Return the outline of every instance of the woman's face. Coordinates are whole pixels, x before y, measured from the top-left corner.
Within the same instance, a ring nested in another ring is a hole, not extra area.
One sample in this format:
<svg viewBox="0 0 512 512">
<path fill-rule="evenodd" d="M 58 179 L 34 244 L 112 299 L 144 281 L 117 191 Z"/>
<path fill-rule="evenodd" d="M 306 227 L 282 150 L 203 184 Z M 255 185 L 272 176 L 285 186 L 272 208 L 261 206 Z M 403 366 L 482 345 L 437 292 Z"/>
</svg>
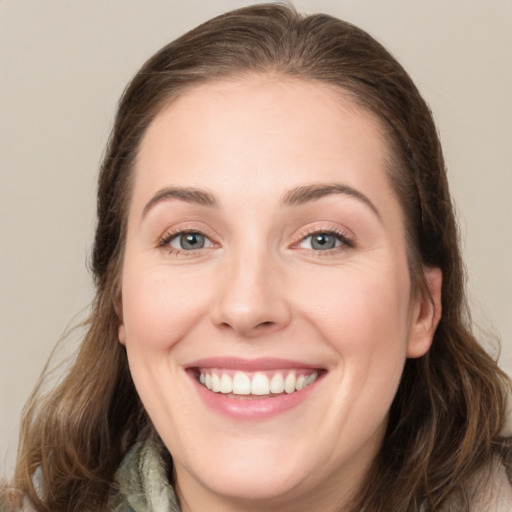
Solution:
<svg viewBox="0 0 512 512">
<path fill-rule="evenodd" d="M 412 293 L 407 261 L 402 212 L 386 175 L 386 146 L 376 119 L 328 86 L 286 78 L 255 75 L 238 80 L 202 85 L 183 94 L 159 114 L 147 130 L 136 162 L 122 278 L 122 298 L 119 335 L 126 347 L 134 383 L 153 423 L 173 457 L 178 489 L 186 509 L 230 510 L 228 503 L 249 511 L 246 499 L 258 510 L 307 509 L 308 503 L 326 510 L 354 490 L 381 446 L 390 407 L 407 357 L 418 357 L 428 351 L 435 323 L 430 303 Z M 440 281 L 438 272 L 430 270 L 429 283 Z"/>
</svg>

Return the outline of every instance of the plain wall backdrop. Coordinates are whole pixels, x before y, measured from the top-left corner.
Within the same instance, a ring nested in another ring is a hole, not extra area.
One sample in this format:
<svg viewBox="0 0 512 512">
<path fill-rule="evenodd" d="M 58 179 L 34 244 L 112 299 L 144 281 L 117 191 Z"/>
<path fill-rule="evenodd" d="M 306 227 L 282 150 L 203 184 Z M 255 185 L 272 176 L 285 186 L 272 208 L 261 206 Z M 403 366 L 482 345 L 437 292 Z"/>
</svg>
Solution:
<svg viewBox="0 0 512 512">
<path fill-rule="evenodd" d="M 76 314 L 87 309 L 93 290 L 87 266 L 95 221 L 95 180 L 117 102 L 123 88 L 145 59 L 166 43 L 215 14 L 256 2 L 233 0 L 0 0 L 0 474 L 13 467 L 20 413 L 52 349 L 64 330 L 77 319 Z M 383 43 L 406 68 L 433 109 L 444 146 L 452 191 L 459 211 L 474 319 L 486 330 L 502 336 L 502 366 L 512 374 L 512 119 L 512 0 L 298 0 L 294 3 L 302 12 L 326 12 L 359 25 Z"/>
</svg>

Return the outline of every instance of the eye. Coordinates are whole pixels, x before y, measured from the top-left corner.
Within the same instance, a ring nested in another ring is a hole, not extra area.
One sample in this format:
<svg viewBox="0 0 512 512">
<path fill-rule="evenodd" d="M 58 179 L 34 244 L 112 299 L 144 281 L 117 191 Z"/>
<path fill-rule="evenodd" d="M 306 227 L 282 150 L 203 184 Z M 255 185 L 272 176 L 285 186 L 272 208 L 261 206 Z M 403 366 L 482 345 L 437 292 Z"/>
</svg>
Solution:
<svg viewBox="0 0 512 512">
<path fill-rule="evenodd" d="M 305 249 L 312 249 L 316 251 L 327 251 L 335 249 L 344 245 L 352 248 L 352 244 L 342 233 L 328 232 L 316 232 L 318 233 L 313 233 L 303 238 L 298 246 Z"/>
<path fill-rule="evenodd" d="M 200 232 L 181 232 L 169 235 L 162 241 L 162 245 L 166 245 L 174 250 L 183 251 L 189 251 L 198 250 L 207 247 L 211 247 L 213 244 L 210 239 Z"/>
</svg>

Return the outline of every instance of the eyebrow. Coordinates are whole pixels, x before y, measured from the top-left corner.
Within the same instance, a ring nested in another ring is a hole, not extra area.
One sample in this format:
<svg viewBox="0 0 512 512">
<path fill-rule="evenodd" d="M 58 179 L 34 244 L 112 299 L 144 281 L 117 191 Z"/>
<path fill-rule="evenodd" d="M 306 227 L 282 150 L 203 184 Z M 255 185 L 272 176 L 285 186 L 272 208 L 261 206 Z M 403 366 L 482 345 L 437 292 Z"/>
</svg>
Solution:
<svg viewBox="0 0 512 512">
<path fill-rule="evenodd" d="M 356 189 L 347 185 L 338 183 L 333 183 L 329 184 L 316 184 L 294 188 L 286 193 L 282 199 L 282 204 L 286 206 L 296 206 L 317 200 L 330 195 L 347 195 L 360 201 L 370 208 L 380 220 L 381 217 L 380 212 L 367 196 Z M 171 199 L 176 199 L 190 203 L 213 208 L 218 208 L 218 202 L 212 194 L 206 191 L 194 188 L 186 187 L 167 187 L 158 191 L 148 202 L 143 209 L 142 216 L 144 217 L 150 209 L 159 203 Z"/>
<path fill-rule="evenodd" d="M 159 203 L 171 199 L 176 199 L 190 203 L 196 204 L 209 207 L 218 208 L 218 203 L 212 194 L 203 190 L 186 187 L 166 187 L 166 188 L 159 190 L 149 201 L 145 206 L 141 215 L 144 217 L 150 209 Z"/>
<path fill-rule="evenodd" d="M 328 184 L 315 184 L 307 186 L 303 186 L 295 188 L 287 192 L 282 199 L 283 205 L 292 206 L 301 205 L 313 201 L 315 201 L 327 196 L 336 194 L 349 196 L 360 201 L 370 208 L 380 220 L 381 218 L 380 212 L 368 197 L 353 187 L 344 184 L 336 183 Z"/>
</svg>

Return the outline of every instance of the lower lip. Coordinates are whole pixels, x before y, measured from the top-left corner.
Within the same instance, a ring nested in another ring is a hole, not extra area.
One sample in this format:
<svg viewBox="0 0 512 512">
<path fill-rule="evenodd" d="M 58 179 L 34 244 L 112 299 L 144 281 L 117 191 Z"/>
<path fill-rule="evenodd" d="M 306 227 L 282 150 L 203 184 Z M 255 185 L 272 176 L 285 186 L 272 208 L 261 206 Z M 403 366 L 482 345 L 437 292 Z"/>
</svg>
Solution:
<svg viewBox="0 0 512 512">
<path fill-rule="evenodd" d="M 322 374 L 315 382 L 299 391 L 267 398 L 249 398 L 243 395 L 240 398 L 225 394 L 212 392 L 202 385 L 193 377 L 192 378 L 200 397 L 211 408 L 217 412 L 234 419 L 241 420 L 261 420 L 270 419 L 286 412 L 302 404 L 312 393 L 323 376 Z"/>
</svg>

